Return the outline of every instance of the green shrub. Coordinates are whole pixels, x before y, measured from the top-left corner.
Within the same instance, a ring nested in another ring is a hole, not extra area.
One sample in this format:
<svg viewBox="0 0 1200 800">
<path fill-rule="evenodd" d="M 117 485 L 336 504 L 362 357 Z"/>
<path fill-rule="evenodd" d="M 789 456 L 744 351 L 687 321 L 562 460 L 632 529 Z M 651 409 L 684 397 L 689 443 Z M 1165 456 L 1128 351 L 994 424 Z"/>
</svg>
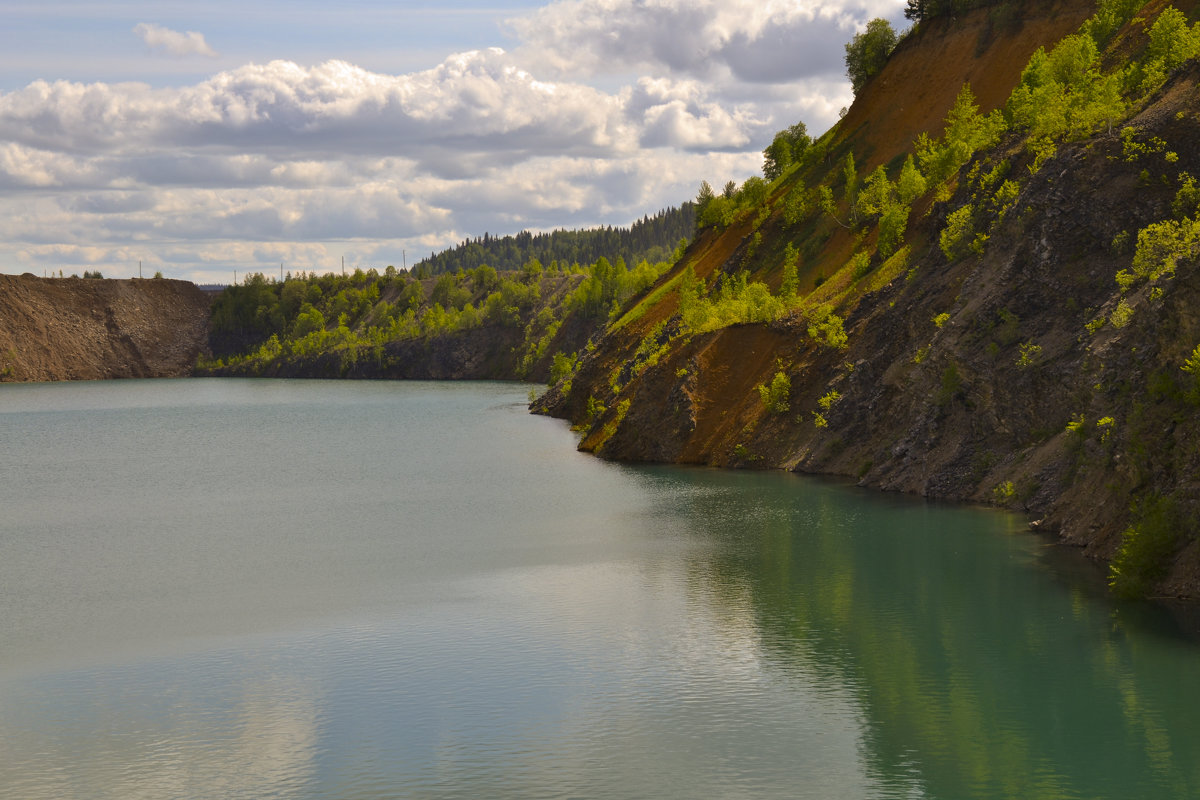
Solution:
<svg viewBox="0 0 1200 800">
<path fill-rule="evenodd" d="M 784 372 L 779 371 L 774 376 L 769 386 L 764 384 L 758 384 L 757 389 L 763 403 L 769 412 L 773 414 L 780 414 L 788 411 L 790 407 L 791 380 Z"/>
<path fill-rule="evenodd" d="M 818 399 L 818 404 L 823 410 L 827 412 L 831 410 L 832 406 L 836 404 L 841 398 L 840 393 L 835 390 L 831 390 Z"/>
<path fill-rule="evenodd" d="M 1149 225 L 1139 232 L 1131 271 L 1120 270 L 1116 280 L 1123 290 L 1142 280 L 1149 281 L 1173 277 L 1178 261 L 1194 261 L 1200 254 L 1200 220 L 1187 218 L 1180 220 L 1169 220 Z"/>
<path fill-rule="evenodd" d="M 1041 354 L 1043 348 L 1039 345 L 1031 342 L 1025 342 L 1020 347 L 1020 354 L 1016 362 L 1018 368 L 1025 369 L 1034 365 Z"/>
<path fill-rule="evenodd" d="M 848 345 L 848 337 L 844 329 L 842 318 L 833 313 L 827 306 L 822 306 L 811 313 L 807 333 L 809 337 L 823 346 L 836 349 L 845 349 Z"/>
<path fill-rule="evenodd" d="M 1123 298 L 1122 298 L 1110 316 L 1109 321 L 1115 328 L 1120 329 L 1125 327 L 1132 320 L 1134 313 L 1132 306 Z"/>
<path fill-rule="evenodd" d="M 1153 587 L 1154 583 L 1166 574 L 1170 558 L 1181 542 L 1183 523 L 1175 503 L 1171 499 L 1153 495 L 1142 500 L 1133 510 L 1134 520 L 1122 535 L 1122 543 L 1110 567 L 1109 585 L 1117 595 L 1129 598 L 1145 597 Z"/>
<path fill-rule="evenodd" d="M 993 501 L 999 504 L 1004 505 L 1013 501 L 1016 497 L 1017 493 L 1015 485 L 1012 481 L 1008 480 L 1001 483 L 994 488 L 992 493 Z"/>
<path fill-rule="evenodd" d="M 1191 376 L 1190 385 L 1187 390 L 1187 395 L 1190 400 L 1195 403 L 1200 402 L 1200 346 L 1197 346 L 1180 369 Z"/>
<path fill-rule="evenodd" d="M 946 225 L 939 237 L 939 244 L 942 251 L 948 260 L 953 261 L 964 255 L 964 248 L 973 240 L 975 233 L 973 215 L 974 209 L 969 203 L 948 215 Z"/>
<path fill-rule="evenodd" d="M 962 379 L 955 364 L 951 363 L 943 370 L 940 381 L 940 388 L 936 398 L 937 405 L 944 406 L 953 401 L 962 392 Z"/>
<path fill-rule="evenodd" d="M 563 392 L 569 394 L 569 385 L 578 367 L 578 354 L 574 353 L 569 356 L 559 351 L 553 357 L 548 384 L 552 386 L 565 382 Z"/>
</svg>

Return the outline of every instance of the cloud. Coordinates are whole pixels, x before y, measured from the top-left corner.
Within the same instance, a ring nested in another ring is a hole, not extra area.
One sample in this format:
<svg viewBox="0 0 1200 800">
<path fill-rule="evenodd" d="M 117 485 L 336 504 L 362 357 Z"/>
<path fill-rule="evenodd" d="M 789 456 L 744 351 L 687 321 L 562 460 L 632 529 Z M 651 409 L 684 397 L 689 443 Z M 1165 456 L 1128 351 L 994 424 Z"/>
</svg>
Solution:
<svg viewBox="0 0 1200 800">
<path fill-rule="evenodd" d="M 307 269 L 328 269 L 327 260 L 347 254 L 399 263 L 401 249 L 422 254 L 473 235 L 628 222 L 693 196 L 702 179 L 718 186 L 761 170 L 761 151 L 775 131 L 802 119 L 815 135 L 833 122 L 852 96 L 841 68 L 842 45 L 865 20 L 881 12 L 899 16 L 900 0 L 790 0 L 561 0 L 509 24 L 522 38 L 515 50 L 489 48 L 453 54 L 429 69 L 394 75 L 372 71 L 341 59 L 306 65 L 287 60 L 243 64 L 182 86 L 38 80 L 0 96 L 0 243 L 0 258 L 101 264 L 160 260 L 183 264 L 190 254 L 197 271 L 225 266 L 247 269 L 260 254 Z M 212 52 L 198 34 L 179 34 L 145 22 L 136 29 L 149 45 L 176 54 Z"/>
<path fill-rule="evenodd" d="M 146 45 L 151 51 L 158 52 L 175 57 L 200 56 L 216 58 L 219 54 L 209 46 L 201 33 L 190 31 L 183 33 L 152 23 L 142 23 L 135 25 L 133 31 Z"/>
<path fill-rule="evenodd" d="M 522 56 L 561 75 L 650 71 L 658 75 L 720 79 L 726 75 L 740 82 L 774 83 L 841 73 L 845 42 L 868 20 L 877 16 L 899 17 L 900 0 L 857 0 L 849 3 L 832 0 L 562 0 L 507 23 L 522 40 Z"/>
</svg>

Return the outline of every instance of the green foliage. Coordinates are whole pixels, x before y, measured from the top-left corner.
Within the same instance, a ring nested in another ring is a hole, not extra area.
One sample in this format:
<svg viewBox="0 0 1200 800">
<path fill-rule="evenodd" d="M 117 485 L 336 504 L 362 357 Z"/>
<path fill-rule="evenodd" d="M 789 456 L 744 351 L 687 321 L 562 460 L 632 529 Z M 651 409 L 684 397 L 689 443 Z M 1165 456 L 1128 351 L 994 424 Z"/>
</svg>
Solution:
<svg viewBox="0 0 1200 800">
<path fill-rule="evenodd" d="M 770 186 L 763 178 L 751 175 L 740 188 L 732 181 L 727 182 L 721 195 L 713 195 L 711 186 L 706 181 L 702 183 L 700 194 L 697 199 L 697 215 L 696 220 L 697 230 L 713 227 L 719 230 L 728 227 L 742 214 L 752 212 L 756 213 L 769 212 L 766 203 Z"/>
<path fill-rule="evenodd" d="M 748 282 L 748 274 L 744 270 L 733 277 L 724 276 L 717 292 L 711 298 L 699 297 L 699 287 L 693 276 L 680 285 L 680 307 L 684 324 L 691 332 L 698 333 L 713 330 L 734 324 L 753 322 L 769 322 L 780 317 L 788 308 L 780 296 L 772 295 L 767 285 L 760 282 Z"/>
<path fill-rule="evenodd" d="M 779 295 L 785 302 L 794 302 L 798 292 L 798 264 L 799 254 L 793 244 L 789 242 L 785 249 Z"/>
<path fill-rule="evenodd" d="M 1157 495 L 1150 495 L 1136 504 L 1132 511 L 1133 520 L 1122 536 L 1122 543 L 1110 567 L 1109 584 L 1116 595 L 1128 598 L 1141 598 L 1147 596 L 1156 582 L 1166 574 L 1170 559 L 1183 540 L 1184 523 L 1177 504 L 1173 499 Z"/>
<path fill-rule="evenodd" d="M 296 339 L 302 338 L 312 333 L 325 330 L 326 320 L 321 311 L 310 304 L 306 302 L 292 325 L 291 338 Z"/>
<path fill-rule="evenodd" d="M 1200 186 L 1194 178 L 1188 173 L 1180 173 L 1180 185 L 1172 204 L 1172 210 L 1175 216 L 1180 219 L 1197 216 L 1200 211 Z"/>
<path fill-rule="evenodd" d="M 814 212 L 818 205 L 817 201 L 818 193 L 807 189 L 802 184 L 798 184 L 789 191 L 784 200 L 782 216 L 785 223 L 790 226 L 794 226 L 806 219 Z"/>
<path fill-rule="evenodd" d="M 101 271 L 97 270 L 91 271 L 85 270 L 82 277 L 85 279 L 104 279 Z"/>
<path fill-rule="evenodd" d="M 879 234 L 877 244 L 877 250 L 881 258 L 885 260 L 898 252 L 902 245 L 910 214 L 910 207 L 903 205 L 895 204 L 887 207 L 879 221 Z"/>
<path fill-rule="evenodd" d="M 1072 417 L 1065 427 L 1065 431 L 1069 436 L 1079 440 L 1087 438 L 1087 425 L 1086 418 L 1081 413 Z"/>
<path fill-rule="evenodd" d="M 764 151 L 764 159 L 763 174 L 768 181 L 775 181 L 791 166 L 797 162 L 811 143 L 804 122 L 799 122 L 776 134 L 771 143 Z"/>
<path fill-rule="evenodd" d="M 1198 345 L 1186 360 L 1181 369 L 1191 377 L 1190 385 L 1187 391 L 1188 398 L 1194 403 L 1200 403 L 1200 345 Z"/>
<path fill-rule="evenodd" d="M 858 280 L 866 276 L 871 271 L 871 256 L 869 252 L 865 251 L 860 251 L 852 256 L 847 265 L 853 280 Z"/>
<path fill-rule="evenodd" d="M 899 177 L 896 183 L 896 199 L 900 205 L 909 206 L 918 198 L 924 195 L 927 189 L 928 182 L 917 167 L 912 154 L 909 154 L 906 158 Z"/>
<path fill-rule="evenodd" d="M 460 309 L 471 300 L 472 294 L 469 290 L 461 285 L 461 280 L 450 274 L 443 274 L 438 278 L 430 295 L 430 301 L 446 308 Z"/>
<path fill-rule="evenodd" d="M 522 232 L 509 236 L 492 236 L 486 233 L 418 262 L 412 269 L 414 276 L 419 272 L 431 275 L 474 270 L 486 264 L 500 271 L 518 271 L 534 260 L 553 272 L 572 264 L 590 264 L 603 257 L 612 262 L 623 258 L 628 265 L 644 260 L 653 263 L 670 259 L 671 251 L 680 238 L 690 238 L 696 229 L 698 209 L 695 203 L 687 202 L 676 208 L 669 208 L 643 217 L 627 228 L 610 226 L 574 231 L 561 230 L 545 233 Z"/>
<path fill-rule="evenodd" d="M 1145 4 L 1145 0 L 1100 0 L 1096 14 L 1085 23 L 1082 30 L 1094 40 L 1099 47 L 1103 48 L 1118 30 L 1131 20 L 1136 12 Z"/>
<path fill-rule="evenodd" d="M 821 306 L 810 313 L 807 331 L 809 338 L 826 347 L 834 349 L 844 349 L 848 347 L 848 336 L 844 329 L 842 318 L 833 313 L 832 309 L 827 306 Z"/>
<path fill-rule="evenodd" d="M 1020 353 L 1016 363 L 1017 367 L 1023 369 L 1034 366 L 1041 355 L 1042 351 L 1042 346 L 1031 342 L 1025 342 L 1020 347 Z"/>
<path fill-rule="evenodd" d="M 948 215 L 946 225 L 939 237 L 939 245 L 948 260 L 954 261 L 963 256 L 967 247 L 975 236 L 974 209 L 971 204 L 967 204 Z"/>
<path fill-rule="evenodd" d="M 1130 89 L 1144 96 L 1156 90 L 1170 74 L 1188 60 L 1200 54 L 1200 23 L 1189 27 L 1186 15 L 1172 7 L 1168 7 L 1160 13 L 1149 31 L 1149 40 L 1143 62 L 1131 66 L 1125 82 Z"/>
<path fill-rule="evenodd" d="M 771 414 L 779 414 L 787 412 L 790 408 L 791 379 L 783 372 L 778 370 L 774 376 L 769 386 L 763 384 L 757 385 L 757 390 L 764 405 Z"/>
<path fill-rule="evenodd" d="M 937 328 L 941 328 L 950 318 L 950 313 L 942 313 L 933 317 L 932 321 Z"/>
<path fill-rule="evenodd" d="M 864 31 L 855 35 L 851 41 L 845 45 L 845 64 L 853 89 L 856 94 L 867 84 L 872 77 L 881 71 L 898 41 L 896 33 L 888 20 L 876 18 L 869 21 Z"/>
<path fill-rule="evenodd" d="M 1002 505 L 1006 505 L 1016 499 L 1017 492 L 1014 483 L 1010 480 L 1006 480 L 995 487 L 992 493 L 993 501 L 998 504 Z"/>
<path fill-rule="evenodd" d="M 548 384 L 549 386 L 561 385 L 563 394 L 569 396 L 571 383 L 579 365 L 578 353 L 574 353 L 569 356 L 559 351 L 553 357 Z"/>
<path fill-rule="evenodd" d="M 1040 48 L 1030 60 L 1006 106 L 1006 114 L 1014 127 L 1027 133 L 1032 151 L 1040 155 L 1052 149 L 1054 141 L 1082 138 L 1101 128 L 1109 129 L 1126 114 L 1127 109 L 1120 90 L 1120 76 L 1115 73 L 1105 75 L 1100 71 L 1099 54 L 1095 40 L 1090 35 L 1080 34 L 1064 38 L 1049 54 Z"/>
<path fill-rule="evenodd" d="M 938 406 L 946 406 L 962 393 L 962 380 L 956 365 L 952 361 L 942 372 L 939 391 L 935 399 Z"/>
<path fill-rule="evenodd" d="M 857 201 L 860 183 L 853 152 L 848 152 L 843 163 L 843 199 L 851 210 L 851 219 L 857 221 Z"/>
<path fill-rule="evenodd" d="M 1109 321 L 1115 329 L 1121 329 L 1128 325 L 1134 315 L 1133 307 L 1123 298 L 1118 301 L 1117 306 L 1109 317 Z"/>
<path fill-rule="evenodd" d="M 935 142 L 926 134 L 921 134 L 914 146 L 921 173 L 935 186 L 952 177 L 977 151 L 994 145 L 1005 128 L 1004 118 L 998 111 L 985 116 L 980 114 L 969 84 L 964 85 L 946 119 L 946 126 L 941 140 Z"/>
<path fill-rule="evenodd" d="M 585 428 L 593 425 L 603 416 L 607 409 L 605 405 L 594 396 L 589 395 L 585 408 L 585 413 L 584 420 L 582 424 Z"/>
<path fill-rule="evenodd" d="M 1185 218 L 1181 220 L 1167 220 L 1149 225 L 1139 232 L 1131 270 L 1118 272 L 1117 281 L 1124 291 L 1138 281 L 1156 281 L 1160 279 L 1173 277 L 1179 261 L 1194 261 L 1200 254 L 1200 219 Z"/>
</svg>

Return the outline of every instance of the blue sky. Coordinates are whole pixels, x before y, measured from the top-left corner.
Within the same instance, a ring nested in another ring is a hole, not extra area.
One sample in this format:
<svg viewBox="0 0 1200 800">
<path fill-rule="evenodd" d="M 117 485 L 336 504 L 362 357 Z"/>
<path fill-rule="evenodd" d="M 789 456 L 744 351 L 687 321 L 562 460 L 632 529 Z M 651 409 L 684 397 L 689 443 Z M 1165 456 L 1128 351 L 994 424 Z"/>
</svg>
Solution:
<svg viewBox="0 0 1200 800">
<path fill-rule="evenodd" d="M 478 234 L 622 224 L 693 196 L 701 181 L 741 180 L 761 169 L 761 150 L 775 131 L 801 120 L 819 134 L 852 99 L 842 63 L 843 45 L 875 15 L 900 25 L 903 0 L 563 0 L 552 2 L 299 2 L 0 2 L 0 272 L 101 269 L 110 278 L 137 275 L 137 268 L 200 281 L 227 281 L 234 271 L 331 270 L 340 265 L 396 266 Z"/>
</svg>

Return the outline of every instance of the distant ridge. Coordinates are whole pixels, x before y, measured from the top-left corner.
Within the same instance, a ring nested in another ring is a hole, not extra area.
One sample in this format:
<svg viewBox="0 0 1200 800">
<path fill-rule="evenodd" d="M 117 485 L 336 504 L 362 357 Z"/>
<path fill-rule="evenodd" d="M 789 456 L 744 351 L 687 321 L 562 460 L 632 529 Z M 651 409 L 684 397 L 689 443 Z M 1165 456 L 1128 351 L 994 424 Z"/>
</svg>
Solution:
<svg viewBox="0 0 1200 800">
<path fill-rule="evenodd" d="M 424 259 L 413 266 L 413 273 L 420 276 L 474 269 L 485 264 L 499 271 L 517 270 L 534 258 L 545 266 L 556 260 L 562 265 L 593 263 L 602 257 L 614 262 L 620 257 L 631 267 L 643 259 L 653 263 L 667 258 L 681 239 L 689 239 L 695 232 L 695 203 L 685 202 L 680 206 L 662 210 L 652 216 L 646 216 L 626 228 L 601 227 L 570 231 L 562 229 L 540 234 L 523 231 L 515 235 L 495 237 L 487 233 Z"/>
</svg>

